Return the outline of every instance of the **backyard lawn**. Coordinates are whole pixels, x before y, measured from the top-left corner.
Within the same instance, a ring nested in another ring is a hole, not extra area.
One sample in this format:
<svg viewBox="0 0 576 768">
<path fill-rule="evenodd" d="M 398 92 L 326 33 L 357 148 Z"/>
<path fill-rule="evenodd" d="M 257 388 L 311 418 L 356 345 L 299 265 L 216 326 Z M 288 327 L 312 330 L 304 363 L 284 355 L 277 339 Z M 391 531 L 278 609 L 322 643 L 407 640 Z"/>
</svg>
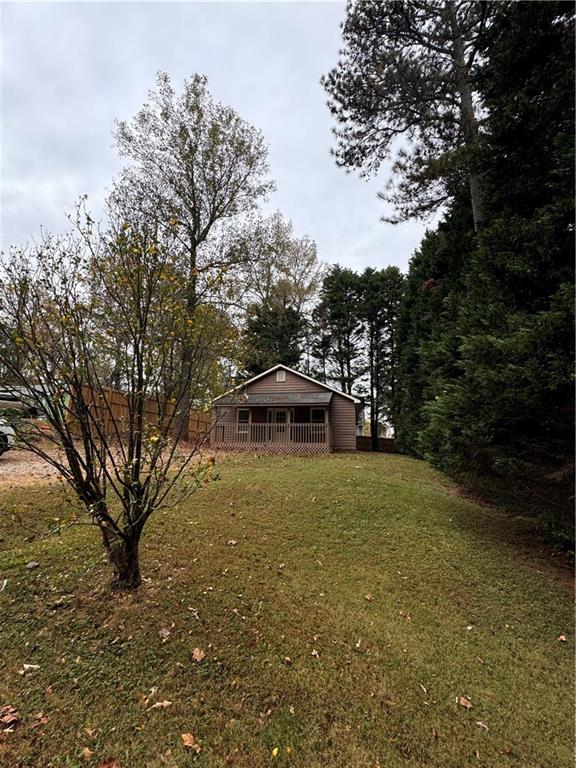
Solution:
<svg viewBox="0 0 576 768">
<path fill-rule="evenodd" d="M 507 766 L 564 768 L 573 765 L 573 610 L 570 566 L 531 538 L 523 523 L 458 495 L 453 486 L 423 463 L 395 455 L 348 454 L 313 458 L 230 457 L 220 462 L 220 477 L 179 508 L 159 513 L 146 530 L 142 548 L 143 586 L 136 595 L 112 595 L 107 586 L 109 570 L 92 527 L 76 527 L 46 538 L 33 533 L 70 520 L 71 510 L 57 481 L 0 485 L 0 648 L 0 707 L 12 705 L 21 719 L 11 732 L 0 734 L 0 765 L 12 768 L 87 767 L 150 768 L 158 766 L 348 768 Z"/>
</svg>

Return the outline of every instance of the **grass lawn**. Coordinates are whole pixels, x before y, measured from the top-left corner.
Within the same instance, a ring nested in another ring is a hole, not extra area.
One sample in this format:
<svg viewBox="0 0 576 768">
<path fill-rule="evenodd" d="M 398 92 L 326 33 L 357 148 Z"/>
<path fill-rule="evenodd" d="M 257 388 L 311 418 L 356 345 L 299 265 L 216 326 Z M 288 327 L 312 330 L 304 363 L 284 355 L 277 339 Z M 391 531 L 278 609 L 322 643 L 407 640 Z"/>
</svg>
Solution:
<svg viewBox="0 0 576 768">
<path fill-rule="evenodd" d="M 106 587 L 109 573 L 93 528 L 77 527 L 60 536 L 36 537 L 12 519 L 13 510 L 32 529 L 46 529 L 53 519 L 71 514 L 57 483 L 1 487 L 0 546 L 1 627 L 0 706 L 11 704 L 23 718 L 13 732 L 0 736 L 0 765 L 12 768 L 95 766 L 116 759 L 119 768 L 297 766 L 301 768 L 394 768 L 398 766 L 560 768 L 573 765 L 573 678 L 574 622 L 570 568 L 532 541 L 522 523 L 457 495 L 451 485 L 424 463 L 393 455 L 350 454 L 314 458 L 230 457 L 221 463 L 221 481 L 209 485 L 180 508 L 158 514 L 145 533 L 142 549 L 143 586 L 137 595 L 113 596 Z M 202 751 L 184 747 L 180 734 L 191 733 Z M 197 647 L 207 654 L 200 663 L 192 656 Z M 456 702 L 461 696 L 473 703 L 470 710 Z"/>
</svg>

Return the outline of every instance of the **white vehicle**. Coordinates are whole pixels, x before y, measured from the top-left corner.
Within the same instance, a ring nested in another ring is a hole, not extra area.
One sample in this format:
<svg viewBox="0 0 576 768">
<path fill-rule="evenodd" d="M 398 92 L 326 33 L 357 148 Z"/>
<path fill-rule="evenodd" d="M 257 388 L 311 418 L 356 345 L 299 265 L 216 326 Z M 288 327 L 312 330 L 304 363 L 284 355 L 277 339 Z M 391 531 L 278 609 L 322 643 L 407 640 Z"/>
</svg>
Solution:
<svg viewBox="0 0 576 768">
<path fill-rule="evenodd" d="M 0 421 L 0 455 L 9 450 L 13 447 L 15 440 L 15 434 L 14 429 L 1 420 Z"/>
</svg>

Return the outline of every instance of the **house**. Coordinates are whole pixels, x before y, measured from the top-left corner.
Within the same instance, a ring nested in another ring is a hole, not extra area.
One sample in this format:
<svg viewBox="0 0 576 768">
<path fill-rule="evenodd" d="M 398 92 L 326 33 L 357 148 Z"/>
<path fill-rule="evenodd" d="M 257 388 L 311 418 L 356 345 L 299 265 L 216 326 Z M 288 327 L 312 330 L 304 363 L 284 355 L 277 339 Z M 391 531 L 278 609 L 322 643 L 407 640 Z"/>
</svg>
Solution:
<svg viewBox="0 0 576 768">
<path fill-rule="evenodd" d="M 211 432 L 211 441 L 214 448 L 226 450 L 244 450 L 268 452 L 309 453 L 356 450 L 356 427 L 361 406 L 358 399 L 279 363 L 212 401 L 213 425 Z"/>
</svg>

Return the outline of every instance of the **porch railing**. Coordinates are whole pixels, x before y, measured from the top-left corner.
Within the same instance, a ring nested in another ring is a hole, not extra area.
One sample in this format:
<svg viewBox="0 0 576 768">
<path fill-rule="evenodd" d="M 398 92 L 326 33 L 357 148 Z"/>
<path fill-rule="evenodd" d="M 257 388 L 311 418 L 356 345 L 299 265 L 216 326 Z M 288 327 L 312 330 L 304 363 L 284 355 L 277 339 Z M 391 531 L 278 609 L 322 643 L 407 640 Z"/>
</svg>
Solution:
<svg viewBox="0 0 576 768">
<path fill-rule="evenodd" d="M 271 448 L 278 447 L 278 448 L 294 446 L 328 447 L 330 437 L 328 424 L 295 423 L 278 424 L 274 423 L 252 424 L 221 424 L 215 423 L 212 432 L 212 443 L 215 447 L 228 448 L 236 448 L 265 446 Z"/>
</svg>

